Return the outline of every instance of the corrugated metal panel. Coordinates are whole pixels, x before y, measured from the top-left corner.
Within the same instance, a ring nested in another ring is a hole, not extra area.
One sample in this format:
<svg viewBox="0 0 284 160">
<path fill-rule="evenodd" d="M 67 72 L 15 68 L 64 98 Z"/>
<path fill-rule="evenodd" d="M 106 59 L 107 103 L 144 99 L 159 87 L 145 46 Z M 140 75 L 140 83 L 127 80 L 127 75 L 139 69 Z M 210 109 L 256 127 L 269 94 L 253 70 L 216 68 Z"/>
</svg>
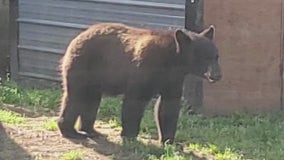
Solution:
<svg viewBox="0 0 284 160">
<path fill-rule="evenodd" d="M 120 22 L 136 26 L 140 26 L 152 28 L 165 28 L 169 29 L 184 27 L 184 6 L 185 0 L 122 0 L 118 1 L 114 0 L 19 0 L 19 19 L 18 17 L 19 27 L 18 51 L 19 57 L 19 69 L 20 75 L 29 76 L 54 80 L 58 80 L 57 68 L 59 59 L 63 54 L 70 40 L 75 37 L 78 33 L 92 24 L 100 22 Z"/>
<path fill-rule="evenodd" d="M 142 1 L 144 2 L 149 2 L 162 3 L 175 4 L 184 5 L 185 1 L 179 0 L 144 0 Z M 134 1 L 141 1 L 143 0 L 133 0 Z"/>
<path fill-rule="evenodd" d="M 58 59 L 59 60 L 61 56 L 58 54 L 50 54 L 50 52 L 39 51 L 35 51 L 35 50 L 21 48 L 19 52 L 19 63 L 20 63 L 19 67 L 21 68 L 21 73 L 19 74 L 30 76 L 32 75 L 37 77 L 38 78 L 42 78 L 50 80 L 58 80 L 58 74 L 57 74 L 59 63 Z"/>
</svg>

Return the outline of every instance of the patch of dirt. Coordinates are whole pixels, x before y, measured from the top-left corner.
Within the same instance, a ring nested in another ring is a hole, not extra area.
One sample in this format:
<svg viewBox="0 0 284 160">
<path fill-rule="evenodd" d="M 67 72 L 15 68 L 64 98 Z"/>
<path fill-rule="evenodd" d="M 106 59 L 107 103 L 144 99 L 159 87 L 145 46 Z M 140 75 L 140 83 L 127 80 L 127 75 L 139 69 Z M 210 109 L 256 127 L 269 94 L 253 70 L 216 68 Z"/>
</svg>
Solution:
<svg viewBox="0 0 284 160">
<path fill-rule="evenodd" d="M 3 146 L 0 152 L 0 160 L 33 159 L 43 159 L 47 160 L 62 159 L 62 155 L 67 152 L 74 150 L 83 153 L 84 159 L 89 160 L 107 160 L 111 159 L 108 156 L 112 154 L 116 151 L 116 146 L 103 141 L 99 139 L 96 141 L 89 139 L 82 141 L 71 141 L 67 139 L 61 137 L 59 131 L 48 131 L 41 129 L 35 129 L 52 117 L 41 117 L 39 118 L 29 118 L 25 125 L 19 125 L 3 124 L 3 128 L 1 130 L 1 141 Z M 99 147 L 99 152 L 94 148 Z"/>
<path fill-rule="evenodd" d="M 106 136 L 95 139 L 89 139 L 81 141 L 72 141 L 61 137 L 59 131 L 48 131 L 41 126 L 47 121 L 56 120 L 57 116 L 50 116 L 51 114 L 47 116 L 35 116 L 28 112 L 21 109 L 15 109 L 14 107 L 13 111 L 17 110 L 19 112 L 24 113 L 29 116 L 26 123 L 17 125 L 13 124 L 5 124 L 0 122 L 0 160 L 55 160 L 55 159 L 59 160 L 63 159 L 63 154 L 70 151 L 77 151 L 83 154 L 83 159 L 86 160 L 140 160 L 142 157 L 137 157 L 130 151 L 125 150 L 121 144 L 120 131 L 103 122 L 99 121 L 95 127 L 98 132 L 99 132 Z M 160 149 L 157 140 L 146 138 L 141 141 L 152 144 L 150 145 Z M 143 143 L 140 144 L 145 146 Z M 196 158 L 197 160 L 201 158 Z M 133 155 L 135 156 L 128 156 Z"/>
</svg>

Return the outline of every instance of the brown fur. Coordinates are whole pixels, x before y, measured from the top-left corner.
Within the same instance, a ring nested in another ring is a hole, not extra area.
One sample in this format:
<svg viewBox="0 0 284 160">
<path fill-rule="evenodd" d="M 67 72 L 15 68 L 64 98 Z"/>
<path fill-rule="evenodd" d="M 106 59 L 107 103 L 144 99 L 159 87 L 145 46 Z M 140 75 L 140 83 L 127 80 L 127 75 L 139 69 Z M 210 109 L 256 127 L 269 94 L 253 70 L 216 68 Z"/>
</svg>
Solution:
<svg viewBox="0 0 284 160">
<path fill-rule="evenodd" d="M 122 110 L 122 136 L 128 138 L 132 138 L 136 137 L 139 131 L 140 122 L 144 111 L 145 106 L 152 97 L 156 94 L 161 94 L 156 106 L 156 119 L 161 142 L 168 140 L 173 141 L 180 107 L 179 101 L 181 96 L 183 79 L 187 72 L 201 76 L 207 71 L 208 64 L 196 64 L 192 60 L 198 58 L 192 52 L 197 49 L 208 48 L 205 53 L 207 57 L 215 58 L 217 54 L 214 49 L 213 43 L 202 34 L 197 34 L 187 31 L 156 31 L 132 27 L 121 24 L 110 23 L 96 24 L 80 34 L 71 41 L 62 60 L 62 77 L 64 94 L 62 98 L 62 110 L 59 122 L 59 127 L 63 136 L 73 138 L 81 138 L 82 136 L 74 130 L 74 124 L 76 119 L 80 116 L 81 120 L 81 125 L 80 130 L 86 132 L 88 136 L 96 136 L 93 126 L 101 98 L 103 94 L 117 95 L 118 94 L 124 94 Z"/>
</svg>

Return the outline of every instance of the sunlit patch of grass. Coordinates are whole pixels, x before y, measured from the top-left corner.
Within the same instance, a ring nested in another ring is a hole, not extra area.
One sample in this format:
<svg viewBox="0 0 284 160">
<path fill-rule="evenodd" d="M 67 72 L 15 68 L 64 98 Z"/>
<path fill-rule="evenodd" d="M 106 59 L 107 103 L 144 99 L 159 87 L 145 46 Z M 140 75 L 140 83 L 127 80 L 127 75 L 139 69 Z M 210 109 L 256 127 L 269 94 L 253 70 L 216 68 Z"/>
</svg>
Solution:
<svg viewBox="0 0 284 160">
<path fill-rule="evenodd" d="M 284 155 L 284 145 L 284 121 L 283 111 L 279 113 L 274 113 L 259 115 L 251 115 L 243 113 L 236 113 L 230 116 L 210 117 L 204 117 L 196 115 L 182 115 L 180 119 L 177 134 L 177 140 L 187 145 L 192 149 L 192 144 L 197 144 L 201 146 L 195 150 L 200 150 L 212 155 L 216 159 L 227 159 L 223 157 L 231 157 L 228 159 L 256 159 L 254 160 L 263 159 L 281 159 Z"/>
<path fill-rule="evenodd" d="M 191 156 L 187 156 L 183 155 L 180 151 L 178 151 L 175 145 L 167 144 L 166 144 L 164 148 L 164 152 L 160 157 L 154 156 L 156 155 L 152 155 L 147 159 L 150 160 L 192 160 L 192 157 Z"/>
<path fill-rule="evenodd" d="M 54 121 L 48 120 L 50 121 L 46 121 L 43 125 L 43 128 L 49 131 L 57 131 L 59 129 L 56 121 Z"/>
<path fill-rule="evenodd" d="M 26 122 L 26 118 L 23 116 L 17 113 L 9 111 L 4 110 L 0 110 L 0 122 L 12 124 L 19 124 L 24 123 Z"/>
<path fill-rule="evenodd" d="M 112 128 L 121 129 L 121 126 L 120 122 L 119 122 L 115 119 L 111 119 L 106 123 Z"/>
<path fill-rule="evenodd" d="M 215 160 L 245 160 L 242 155 L 240 155 L 232 151 L 231 149 L 227 148 L 223 151 L 223 150 L 218 148 L 216 145 L 211 144 L 207 145 L 195 144 L 190 144 L 186 147 L 191 151 L 196 152 L 204 156 L 213 156 Z"/>
<path fill-rule="evenodd" d="M 74 150 L 70 150 L 72 151 L 67 152 L 62 155 L 62 158 L 65 160 L 83 160 L 83 156 L 84 156 L 82 152 Z"/>
</svg>

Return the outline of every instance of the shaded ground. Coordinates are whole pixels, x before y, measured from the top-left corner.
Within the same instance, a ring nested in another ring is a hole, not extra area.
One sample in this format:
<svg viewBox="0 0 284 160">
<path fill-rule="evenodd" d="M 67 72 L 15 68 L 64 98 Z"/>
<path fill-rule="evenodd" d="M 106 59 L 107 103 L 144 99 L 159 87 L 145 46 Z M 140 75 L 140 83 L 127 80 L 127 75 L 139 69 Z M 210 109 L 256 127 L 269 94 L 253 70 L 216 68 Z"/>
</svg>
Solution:
<svg viewBox="0 0 284 160">
<path fill-rule="evenodd" d="M 96 128 L 99 132 L 106 136 L 94 140 L 90 139 L 83 141 L 71 141 L 61 137 L 59 131 L 48 131 L 42 127 L 46 121 L 55 120 L 56 118 L 53 113 L 48 113 L 40 116 L 19 108 L 7 107 L 8 109 L 23 113 L 28 116 L 25 124 L 4 124 L 0 125 L 0 160 L 17 160 L 15 159 L 28 160 L 32 159 L 37 160 L 43 159 L 46 160 L 63 159 L 63 154 L 70 151 L 76 151 L 83 154 L 83 160 L 90 160 L 137 160 L 144 159 L 143 154 L 135 152 L 140 151 L 135 149 L 136 147 L 141 148 L 146 146 L 151 149 L 146 151 L 145 154 L 151 154 L 158 155 L 164 152 L 158 145 L 157 140 L 144 138 L 139 139 L 144 142 L 137 144 L 133 147 L 126 148 L 121 145 L 120 134 L 119 130 L 103 122 L 97 123 Z M 204 159 L 211 159 L 209 158 L 201 158 Z"/>
<path fill-rule="evenodd" d="M 9 137 L 5 131 L 3 126 L 1 122 L 0 125 L 0 160 L 13 159 L 23 159 L 23 160 L 27 159 L 31 159 L 31 157 L 27 151 L 25 150 L 13 140 Z"/>
<path fill-rule="evenodd" d="M 3 160 L 24 159 L 61 159 L 63 154 L 69 151 L 74 150 L 78 151 L 83 153 L 84 159 L 88 160 L 95 159 L 93 160 L 100 159 L 105 160 L 110 159 L 103 155 L 97 152 L 91 147 L 86 147 L 82 144 L 87 142 L 82 142 L 77 144 L 61 137 L 58 131 L 45 131 L 37 128 L 41 124 L 50 119 L 50 117 L 41 117 L 35 118 L 28 119 L 27 124 L 17 126 L 9 124 L 3 124 L 6 133 L 6 137 L 1 137 L 1 142 L 4 138 L 4 147 L 0 147 L 3 149 L 0 156 Z M 116 146 L 107 146 L 107 144 L 102 148 L 108 151 L 114 151 Z M 89 140 L 90 146 L 94 145 L 94 147 L 98 144 L 94 141 Z M 3 130 L 2 128 L 1 135 L 2 135 Z"/>
</svg>

